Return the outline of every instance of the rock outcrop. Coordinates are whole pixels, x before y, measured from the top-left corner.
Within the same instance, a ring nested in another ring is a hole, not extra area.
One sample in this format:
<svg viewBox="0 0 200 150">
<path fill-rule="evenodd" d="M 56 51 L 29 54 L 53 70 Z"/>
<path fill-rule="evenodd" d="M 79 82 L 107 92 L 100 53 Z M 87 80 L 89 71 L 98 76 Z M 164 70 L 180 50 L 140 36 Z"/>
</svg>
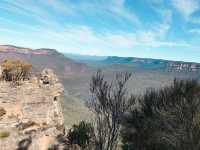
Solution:
<svg viewBox="0 0 200 150">
<path fill-rule="evenodd" d="M 21 82 L 20 86 L 14 86 L 9 82 L 0 81 L 0 149 L 5 150 L 25 149 L 34 150 L 46 150 L 52 145 L 58 144 L 57 143 L 56 137 L 64 132 L 64 122 L 62 109 L 61 104 L 63 92 L 64 90 L 62 85 L 59 81 L 57 77 L 52 70 L 46 69 L 38 77 L 34 76 L 30 80 Z"/>
<path fill-rule="evenodd" d="M 172 63 L 168 63 L 168 69 L 169 71 L 173 71 L 184 72 L 182 71 L 189 72 L 200 72 L 200 64 L 196 63 L 192 63 L 180 62 L 170 62 Z"/>
</svg>

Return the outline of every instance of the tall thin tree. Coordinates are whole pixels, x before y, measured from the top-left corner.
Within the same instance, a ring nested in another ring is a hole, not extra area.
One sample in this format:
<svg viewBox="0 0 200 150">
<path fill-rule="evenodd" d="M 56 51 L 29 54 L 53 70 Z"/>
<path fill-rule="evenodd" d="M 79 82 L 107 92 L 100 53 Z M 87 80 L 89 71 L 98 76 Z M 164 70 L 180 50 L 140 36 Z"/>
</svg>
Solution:
<svg viewBox="0 0 200 150">
<path fill-rule="evenodd" d="M 99 70 L 92 78 L 90 86 L 91 98 L 89 101 L 89 108 L 94 112 L 95 116 L 96 141 L 96 150 L 115 150 L 117 146 L 120 127 L 122 118 L 125 112 L 130 109 L 130 108 L 135 101 L 135 98 L 132 96 L 129 97 L 127 91 L 126 87 L 125 87 L 127 82 L 130 78 L 131 77 L 131 73 L 125 73 L 117 74 L 113 82 L 109 82 L 104 79 L 104 75 Z"/>
</svg>

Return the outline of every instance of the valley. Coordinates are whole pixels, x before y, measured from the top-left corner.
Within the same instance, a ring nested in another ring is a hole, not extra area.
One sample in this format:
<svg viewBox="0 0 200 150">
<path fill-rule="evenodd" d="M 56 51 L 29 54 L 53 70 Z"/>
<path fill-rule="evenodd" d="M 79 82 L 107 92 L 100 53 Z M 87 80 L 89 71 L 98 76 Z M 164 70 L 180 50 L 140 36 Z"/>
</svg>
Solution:
<svg viewBox="0 0 200 150">
<path fill-rule="evenodd" d="M 85 105 L 85 103 L 89 98 L 89 90 L 90 82 L 92 75 L 96 73 L 96 71 L 100 69 L 104 74 L 106 79 L 112 81 L 116 73 L 127 72 L 131 72 L 132 76 L 127 86 L 129 92 L 140 95 L 144 92 L 149 88 L 157 88 L 163 87 L 172 83 L 175 78 L 180 79 L 192 78 L 196 79 L 200 79 L 200 73 L 199 69 L 195 70 L 191 70 L 190 66 L 194 65 L 199 66 L 199 63 L 191 63 L 171 61 L 162 60 L 133 58 L 113 57 L 100 57 L 84 56 L 72 57 L 66 54 L 64 55 L 55 50 L 49 49 L 36 49 L 36 50 L 7 45 L 5 46 L 0 46 L 0 62 L 4 59 L 10 58 L 19 59 L 25 60 L 33 64 L 33 72 L 36 73 L 45 68 L 49 68 L 54 70 L 59 77 L 64 86 L 65 90 L 63 108 L 64 106 L 64 113 L 65 121 L 67 126 L 71 126 L 72 124 L 77 123 L 81 120 L 86 120 L 90 119 L 89 115 L 90 113 L 88 109 Z M 181 66 L 189 66 L 188 69 L 179 70 Z M 179 64 L 179 67 L 176 65 Z"/>
</svg>

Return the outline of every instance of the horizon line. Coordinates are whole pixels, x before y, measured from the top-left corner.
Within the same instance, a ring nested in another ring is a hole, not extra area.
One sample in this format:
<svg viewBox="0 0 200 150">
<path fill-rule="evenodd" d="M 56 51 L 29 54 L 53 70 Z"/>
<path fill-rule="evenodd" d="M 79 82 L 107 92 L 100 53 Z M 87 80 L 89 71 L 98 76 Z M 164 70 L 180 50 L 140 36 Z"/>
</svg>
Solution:
<svg viewBox="0 0 200 150">
<path fill-rule="evenodd" d="M 89 54 L 74 53 L 70 52 L 62 52 L 57 49 L 53 48 L 47 48 L 43 47 L 39 48 L 32 48 L 24 46 L 18 46 L 11 44 L 0 44 L 0 46 L 9 46 L 13 47 L 20 48 L 35 50 L 44 49 L 55 50 L 60 53 L 65 54 L 78 55 L 83 56 L 98 57 L 114 57 L 127 58 L 131 58 L 146 59 L 162 60 L 165 61 L 177 62 L 190 63 L 195 63 L 200 64 L 200 62 L 191 61 L 179 60 L 170 59 L 160 58 L 147 57 L 133 56 L 127 56 L 111 55 L 100 55 L 96 54 L 98 55 L 91 54 L 93 55 Z"/>
</svg>

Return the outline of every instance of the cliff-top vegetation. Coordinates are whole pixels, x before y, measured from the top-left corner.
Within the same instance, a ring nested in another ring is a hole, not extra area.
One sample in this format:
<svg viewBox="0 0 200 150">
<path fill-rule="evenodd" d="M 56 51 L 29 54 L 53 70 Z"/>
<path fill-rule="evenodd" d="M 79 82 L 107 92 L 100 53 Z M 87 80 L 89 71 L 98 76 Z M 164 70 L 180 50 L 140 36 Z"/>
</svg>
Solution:
<svg viewBox="0 0 200 150">
<path fill-rule="evenodd" d="M 29 63 L 22 60 L 5 59 L 1 64 L 2 69 L 2 73 L 0 74 L 2 74 L 1 79 L 7 81 L 14 81 L 12 82 L 19 81 L 29 79 L 31 68 L 32 70 L 32 65 Z"/>
</svg>

